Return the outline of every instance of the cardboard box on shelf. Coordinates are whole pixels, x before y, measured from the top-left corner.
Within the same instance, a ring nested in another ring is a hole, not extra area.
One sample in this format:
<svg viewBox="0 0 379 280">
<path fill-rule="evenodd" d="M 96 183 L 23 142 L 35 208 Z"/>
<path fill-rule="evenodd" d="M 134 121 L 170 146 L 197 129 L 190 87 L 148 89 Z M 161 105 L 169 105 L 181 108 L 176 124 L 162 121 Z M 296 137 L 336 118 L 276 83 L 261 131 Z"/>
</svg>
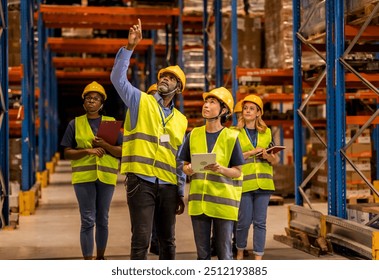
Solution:
<svg viewBox="0 0 379 280">
<path fill-rule="evenodd" d="M 361 203 L 359 204 L 348 204 L 347 207 L 348 220 L 351 220 L 356 222 L 360 224 L 364 224 L 374 228 L 379 228 L 379 221 L 377 220 L 370 224 L 367 223 L 379 214 L 379 204 L 377 203 Z"/>
<path fill-rule="evenodd" d="M 368 158 L 372 157 L 372 147 L 370 142 L 370 144 L 366 143 L 354 143 L 346 150 L 347 154 L 349 157 L 360 158 Z"/>
<path fill-rule="evenodd" d="M 366 144 L 370 144 L 371 142 L 371 130 L 367 128 L 368 129 L 363 130 L 361 134 L 358 137 L 355 142 L 357 143 Z M 360 128 L 359 125 L 348 125 L 346 129 L 345 135 L 345 139 L 346 143 L 349 142 L 352 137 L 357 133 Z"/>
<path fill-rule="evenodd" d="M 238 66 L 246 68 L 262 68 L 262 36 L 263 32 L 262 23 L 262 18 L 258 16 L 239 16 L 238 19 L 238 35 Z M 224 18 L 224 23 L 227 27 L 224 32 L 224 37 L 222 41 L 222 45 L 228 50 L 231 50 L 231 25 L 226 23 L 231 20 L 228 18 Z M 223 64 L 224 68 L 231 68 L 232 62 L 232 58 L 231 53 L 224 52 L 224 60 Z"/>
<path fill-rule="evenodd" d="M 273 167 L 274 171 L 274 179 L 275 189 L 275 194 L 280 195 L 284 197 L 290 196 L 294 194 L 294 165 L 286 165 L 278 164 Z"/>
<path fill-rule="evenodd" d="M 346 187 L 346 198 L 348 199 L 353 197 L 357 197 L 358 195 L 358 185 L 351 184 L 347 184 Z"/>
<path fill-rule="evenodd" d="M 353 159 L 351 160 L 354 165 L 359 169 L 357 170 L 364 171 L 371 171 L 371 158 L 359 158 L 357 159 Z M 346 171 L 355 171 L 355 170 L 349 162 L 347 162 L 346 165 Z"/>
<path fill-rule="evenodd" d="M 347 171 L 346 174 L 346 182 L 352 184 L 365 184 L 365 182 L 363 178 L 355 171 Z M 371 171 L 361 171 L 361 172 L 368 181 L 371 181 Z M 349 177 L 348 175 L 349 173 Z"/>
<path fill-rule="evenodd" d="M 327 187 L 327 185 L 328 184 L 319 182 L 315 181 L 317 182 L 312 182 L 311 188 L 310 189 L 312 194 L 318 195 L 321 199 L 326 200 L 328 196 Z"/>
<path fill-rule="evenodd" d="M 357 189 L 358 191 L 358 197 L 362 197 L 363 198 L 371 196 L 371 191 L 370 187 L 365 184 L 360 184 Z"/>
</svg>

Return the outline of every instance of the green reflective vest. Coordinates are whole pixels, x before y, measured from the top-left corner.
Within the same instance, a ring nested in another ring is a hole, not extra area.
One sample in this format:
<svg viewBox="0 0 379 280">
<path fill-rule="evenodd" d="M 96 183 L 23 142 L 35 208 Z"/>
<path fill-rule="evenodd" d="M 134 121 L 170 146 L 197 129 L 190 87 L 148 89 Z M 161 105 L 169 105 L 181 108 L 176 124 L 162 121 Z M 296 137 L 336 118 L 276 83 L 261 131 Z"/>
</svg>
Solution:
<svg viewBox="0 0 379 280">
<path fill-rule="evenodd" d="M 102 157 L 98 157 L 94 155 L 88 155 L 80 159 L 71 161 L 72 171 L 72 184 L 90 182 L 96 181 L 98 179 L 102 182 L 107 184 L 116 185 L 117 179 L 117 174 L 119 166 L 119 160 L 111 155 L 106 154 Z M 92 148 L 92 141 L 95 137 L 89 123 L 86 114 L 75 118 L 75 137 L 78 149 L 83 149 Z M 102 120 L 115 120 L 112 117 L 102 116 Z"/>
<path fill-rule="evenodd" d="M 271 164 L 266 160 L 261 157 L 252 156 L 245 160 L 245 164 L 241 167 L 244 175 L 242 188 L 242 192 L 246 192 L 253 191 L 258 189 L 267 190 L 275 190 L 273 178 L 273 168 Z M 267 148 L 272 140 L 271 131 L 268 127 L 265 133 L 258 133 L 257 138 L 257 147 Z M 251 142 L 247 134 L 245 129 L 241 129 L 239 136 L 239 139 L 243 152 L 249 151 L 255 148 Z"/>
<path fill-rule="evenodd" d="M 189 199 L 188 211 L 189 215 L 199 215 L 204 214 L 211 217 L 237 221 L 239 205 L 241 197 L 242 185 L 242 175 L 238 178 L 230 178 L 215 172 L 209 171 L 196 173 L 191 176 L 191 180 L 188 201 Z M 212 152 L 216 154 L 216 162 L 222 166 L 228 167 L 231 157 L 238 135 L 238 131 L 225 128 L 219 134 Z M 206 130 L 204 126 L 198 128 L 194 128 L 190 135 L 190 150 L 191 154 L 198 153 L 207 153 Z"/>
<path fill-rule="evenodd" d="M 178 181 L 176 169 L 177 168 L 176 157 L 178 151 L 178 147 L 182 144 L 187 127 L 188 122 L 185 116 L 181 112 L 174 108 L 171 114 L 166 119 L 162 109 L 153 96 L 142 92 L 139 107 L 138 121 L 135 128 L 131 129 L 130 124 L 130 109 L 127 113 L 124 128 L 121 165 L 121 173 L 125 173 L 129 172 L 158 178 L 163 181 L 176 185 Z"/>
</svg>

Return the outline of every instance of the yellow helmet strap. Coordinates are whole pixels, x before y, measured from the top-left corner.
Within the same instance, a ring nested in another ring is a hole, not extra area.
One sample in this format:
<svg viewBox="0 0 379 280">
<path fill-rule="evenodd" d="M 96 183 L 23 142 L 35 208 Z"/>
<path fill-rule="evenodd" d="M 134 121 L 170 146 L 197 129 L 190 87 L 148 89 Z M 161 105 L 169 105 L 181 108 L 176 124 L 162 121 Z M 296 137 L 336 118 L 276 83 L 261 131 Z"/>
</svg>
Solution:
<svg viewBox="0 0 379 280">
<path fill-rule="evenodd" d="M 168 92 L 162 92 L 158 90 L 158 91 L 161 96 L 165 96 L 166 97 L 171 95 L 175 95 L 178 90 L 178 87 L 175 87 L 172 91 Z"/>
<path fill-rule="evenodd" d="M 182 87 L 182 83 L 178 78 L 177 81 L 177 86 L 178 92 L 181 92 Z"/>
<path fill-rule="evenodd" d="M 224 117 L 226 118 L 228 117 L 228 113 L 229 111 L 227 107 L 224 102 L 223 102 L 217 98 L 216 98 L 212 96 L 209 97 L 214 98 L 219 101 L 220 105 L 220 110 L 219 114 L 215 117 L 207 118 L 203 118 L 209 121 L 218 120 L 216 119 Z M 224 109 L 228 112 L 223 113 L 223 109 Z M 225 122 L 226 121 L 221 121 L 221 123 Z M 205 99 L 207 99 L 209 98 L 208 96 L 208 98 Z"/>
</svg>

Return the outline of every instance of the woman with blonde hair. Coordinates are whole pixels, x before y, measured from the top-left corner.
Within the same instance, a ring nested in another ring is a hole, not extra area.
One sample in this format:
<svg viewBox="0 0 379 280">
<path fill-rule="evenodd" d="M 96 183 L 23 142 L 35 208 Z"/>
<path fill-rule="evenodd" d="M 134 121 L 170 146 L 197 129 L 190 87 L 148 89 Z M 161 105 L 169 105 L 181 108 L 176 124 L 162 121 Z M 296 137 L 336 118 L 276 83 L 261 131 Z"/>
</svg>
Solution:
<svg viewBox="0 0 379 280">
<path fill-rule="evenodd" d="M 258 260 L 262 259 L 264 253 L 266 234 L 266 226 L 267 210 L 271 194 L 275 189 L 273 178 L 273 170 L 272 166 L 276 161 L 276 155 L 265 152 L 267 148 L 274 146 L 271 131 L 262 119 L 263 111 L 263 102 L 259 96 L 251 94 L 245 97 L 242 102 L 242 114 L 238 120 L 237 129 L 240 130 L 239 138 L 245 162 L 242 167 L 242 171 L 244 175 L 242 189 L 242 195 L 239 210 L 236 236 L 237 254 L 237 260 L 243 259 L 243 252 L 247 245 L 247 239 L 250 226 L 253 223 L 253 248 L 254 258 Z"/>
</svg>

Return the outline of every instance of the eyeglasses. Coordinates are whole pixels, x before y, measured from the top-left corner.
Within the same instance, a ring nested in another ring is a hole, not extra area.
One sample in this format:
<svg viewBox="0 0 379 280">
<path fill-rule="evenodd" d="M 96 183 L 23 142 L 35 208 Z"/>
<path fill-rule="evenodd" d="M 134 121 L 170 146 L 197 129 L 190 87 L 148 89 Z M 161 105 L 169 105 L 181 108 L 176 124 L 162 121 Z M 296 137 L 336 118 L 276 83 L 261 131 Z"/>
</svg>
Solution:
<svg viewBox="0 0 379 280">
<path fill-rule="evenodd" d="M 90 102 L 88 101 L 93 101 L 97 102 L 101 101 L 101 98 L 97 97 L 93 97 L 87 96 L 84 98 L 84 100 Z"/>
</svg>

